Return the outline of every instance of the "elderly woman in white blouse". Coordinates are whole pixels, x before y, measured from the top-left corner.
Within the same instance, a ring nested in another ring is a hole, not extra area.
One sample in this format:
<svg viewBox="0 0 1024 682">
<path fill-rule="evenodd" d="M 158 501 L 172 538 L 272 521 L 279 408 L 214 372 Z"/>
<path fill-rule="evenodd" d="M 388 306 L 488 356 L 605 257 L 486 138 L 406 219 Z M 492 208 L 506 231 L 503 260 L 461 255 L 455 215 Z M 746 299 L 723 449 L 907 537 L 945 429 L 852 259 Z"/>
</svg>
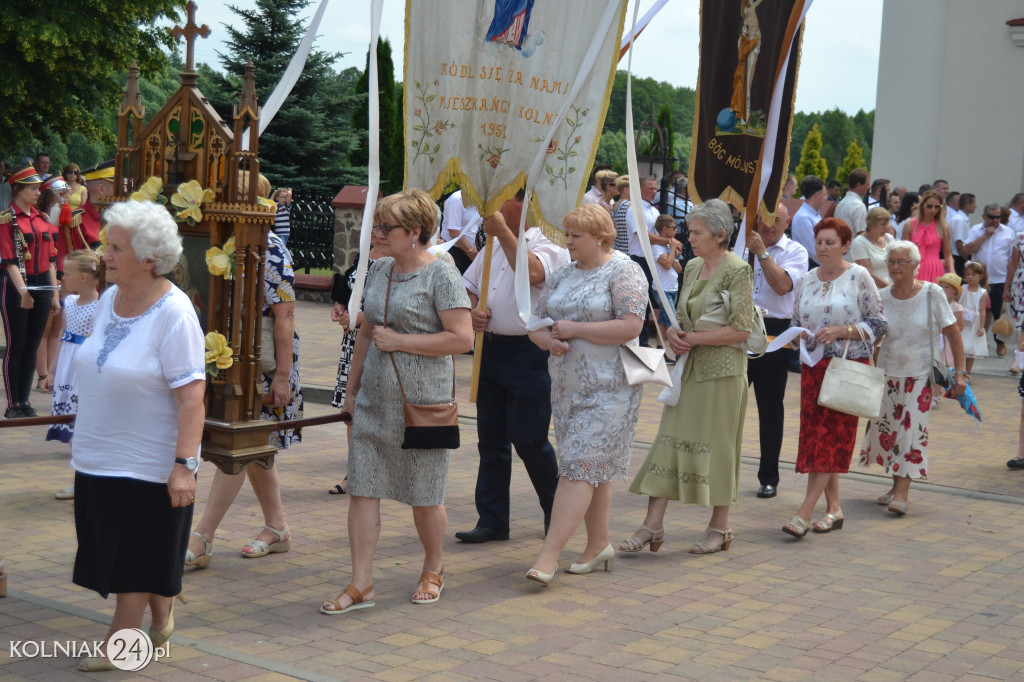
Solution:
<svg viewBox="0 0 1024 682">
<path fill-rule="evenodd" d="M 891 284 L 886 261 L 887 246 L 895 239 L 888 231 L 892 215 L 885 209 L 877 205 L 868 211 L 866 221 L 867 229 L 853 240 L 850 252 L 853 262 L 866 268 L 871 274 L 877 288 L 881 290 Z"/>
<path fill-rule="evenodd" d="M 960 395 L 965 390 L 967 373 L 964 369 L 964 355 L 961 335 L 945 295 L 938 285 L 916 279 L 921 259 L 919 249 L 913 242 L 900 240 L 889 244 L 886 261 L 893 285 L 880 291 L 889 331 L 878 355 L 878 365 L 886 371 L 885 393 L 879 418 L 871 420 L 863 440 L 860 462 L 864 467 L 874 463 L 884 466 L 893 479 L 893 488 L 877 500 L 892 513 L 903 516 L 907 512 L 909 487 L 912 480 L 926 478 L 928 466 L 929 420 L 934 392 L 928 378 L 932 370 L 932 354 L 937 342 L 935 337 L 941 332 L 953 356 L 955 381 L 953 395 Z"/>
</svg>

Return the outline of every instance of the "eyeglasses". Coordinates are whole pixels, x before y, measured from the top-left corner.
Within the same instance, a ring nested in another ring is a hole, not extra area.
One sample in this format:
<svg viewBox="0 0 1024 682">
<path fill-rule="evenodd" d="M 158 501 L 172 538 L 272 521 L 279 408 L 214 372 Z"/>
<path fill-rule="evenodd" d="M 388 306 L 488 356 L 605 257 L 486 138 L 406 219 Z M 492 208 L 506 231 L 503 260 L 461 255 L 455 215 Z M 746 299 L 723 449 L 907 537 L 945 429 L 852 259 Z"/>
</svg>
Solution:
<svg viewBox="0 0 1024 682">
<path fill-rule="evenodd" d="M 994 215 L 984 214 L 984 218 L 991 220 L 998 220 L 1002 217 L 999 215 Z"/>
<path fill-rule="evenodd" d="M 912 261 L 907 259 L 889 259 L 885 262 L 890 266 L 905 267 L 913 263 Z"/>
<path fill-rule="evenodd" d="M 379 225 L 374 225 L 374 229 L 385 237 L 393 230 L 398 229 L 403 227 L 401 225 L 397 225 L 377 224 Z"/>
</svg>

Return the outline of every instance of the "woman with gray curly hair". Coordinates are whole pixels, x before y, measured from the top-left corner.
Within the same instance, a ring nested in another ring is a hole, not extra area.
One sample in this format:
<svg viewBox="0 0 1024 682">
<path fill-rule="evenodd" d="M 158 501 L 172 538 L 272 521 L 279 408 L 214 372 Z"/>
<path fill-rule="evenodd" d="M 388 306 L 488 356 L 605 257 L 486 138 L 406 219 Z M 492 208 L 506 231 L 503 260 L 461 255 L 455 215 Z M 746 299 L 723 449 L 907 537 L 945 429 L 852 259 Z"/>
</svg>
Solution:
<svg viewBox="0 0 1024 682">
<path fill-rule="evenodd" d="M 747 356 L 738 345 L 746 340 L 754 325 L 751 266 L 728 249 L 734 225 L 731 208 L 722 200 L 710 199 L 688 215 L 689 239 L 696 257 L 687 264 L 678 299 L 677 315 L 682 332 L 673 328 L 668 331 L 668 343 L 677 356 L 688 354 L 682 376 L 683 384 L 677 404 L 664 409 L 659 431 L 645 462 L 630 485 L 630 492 L 649 495 L 648 511 L 642 527 L 620 545 L 620 552 L 658 551 L 664 540 L 663 518 L 670 498 L 714 509 L 704 537 L 690 548 L 690 553 L 705 554 L 728 549 L 734 537 L 728 522 L 729 506 L 737 500 L 742 433 L 747 401 Z M 710 304 L 723 301 L 726 290 L 729 295 L 729 313 L 724 325 L 703 331 L 695 331 L 695 324 Z"/>
<path fill-rule="evenodd" d="M 867 466 L 873 463 L 884 466 L 894 481 L 890 492 L 878 498 L 878 504 L 886 506 L 889 512 L 900 516 L 907 513 L 910 484 L 912 480 L 926 478 L 928 466 L 929 418 L 935 396 L 929 378 L 932 372 L 932 355 L 938 333 L 943 335 L 953 357 L 955 383 L 952 394 L 957 397 L 964 392 L 968 375 L 964 368 L 964 354 L 962 340 L 954 315 L 941 288 L 934 283 L 916 279 L 922 259 L 918 246 L 912 241 L 899 240 L 887 245 L 886 259 L 891 285 L 881 290 L 880 294 L 888 327 L 886 338 L 878 354 L 877 365 L 885 370 L 885 389 L 879 418 L 870 421 L 862 442 L 860 465 Z"/>
<path fill-rule="evenodd" d="M 83 342 L 74 359 L 80 398 L 72 460 L 75 471 L 75 518 L 78 546 L 72 582 L 107 597 L 111 592 L 117 595 L 114 617 L 106 638 L 125 628 L 140 628 L 147 605 L 151 612 L 150 638 L 157 647 L 168 640 L 174 628 L 173 597 L 180 594 L 196 486 L 195 477 L 203 428 L 205 380 L 204 339 L 195 310 L 187 295 L 162 276 L 171 271 L 183 251 L 176 225 L 167 210 L 150 202 L 126 201 L 106 210 L 107 240 L 102 256 L 110 286 L 99 299 L 94 332 Z M 86 671 L 115 669 L 109 659 L 88 657 L 78 667 Z"/>
</svg>

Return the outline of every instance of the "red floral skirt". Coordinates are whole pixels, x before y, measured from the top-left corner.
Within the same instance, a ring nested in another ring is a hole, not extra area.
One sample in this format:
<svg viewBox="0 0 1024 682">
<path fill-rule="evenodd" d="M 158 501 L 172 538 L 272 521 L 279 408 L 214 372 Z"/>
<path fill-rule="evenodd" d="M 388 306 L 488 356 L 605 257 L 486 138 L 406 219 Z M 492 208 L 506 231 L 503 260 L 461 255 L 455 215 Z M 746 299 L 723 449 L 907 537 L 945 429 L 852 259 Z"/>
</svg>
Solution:
<svg viewBox="0 0 1024 682">
<path fill-rule="evenodd" d="M 801 365 L 801 408 L 798 452 L 795 469 L 797 473 L 848 473 L 856 443 L 859 418 L 818 405 L 818 398 L 824 374 L 832 358 L 825 357 L 813 367 Z M 867 364 L 867 359 L 855 361 Z"/>
</svg>

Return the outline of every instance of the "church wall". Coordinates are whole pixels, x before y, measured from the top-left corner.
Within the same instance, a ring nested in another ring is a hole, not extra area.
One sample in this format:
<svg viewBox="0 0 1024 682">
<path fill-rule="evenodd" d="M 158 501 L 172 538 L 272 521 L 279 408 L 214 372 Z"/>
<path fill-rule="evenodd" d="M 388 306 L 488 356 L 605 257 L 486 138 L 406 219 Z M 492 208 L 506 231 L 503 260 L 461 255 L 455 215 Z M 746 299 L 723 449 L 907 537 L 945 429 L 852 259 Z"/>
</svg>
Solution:
<svg viewBox="0 0 1024 682">
<path fill-rule="evenodd" d="M 980 207 L 989 202 L 1006 203 L 1014 193 L 1024 189 L 1024 48 L 1015 46 L 1005 21 L 1024 16 L 1024 3 L 1013 0 L 887 0 L 884 4 L 871 175 L 890 178 L 893 185 L 904 185 L 912 190 L 939 177 L 949 179 L 952 189 L 975 192 Z"/>
</svg>

